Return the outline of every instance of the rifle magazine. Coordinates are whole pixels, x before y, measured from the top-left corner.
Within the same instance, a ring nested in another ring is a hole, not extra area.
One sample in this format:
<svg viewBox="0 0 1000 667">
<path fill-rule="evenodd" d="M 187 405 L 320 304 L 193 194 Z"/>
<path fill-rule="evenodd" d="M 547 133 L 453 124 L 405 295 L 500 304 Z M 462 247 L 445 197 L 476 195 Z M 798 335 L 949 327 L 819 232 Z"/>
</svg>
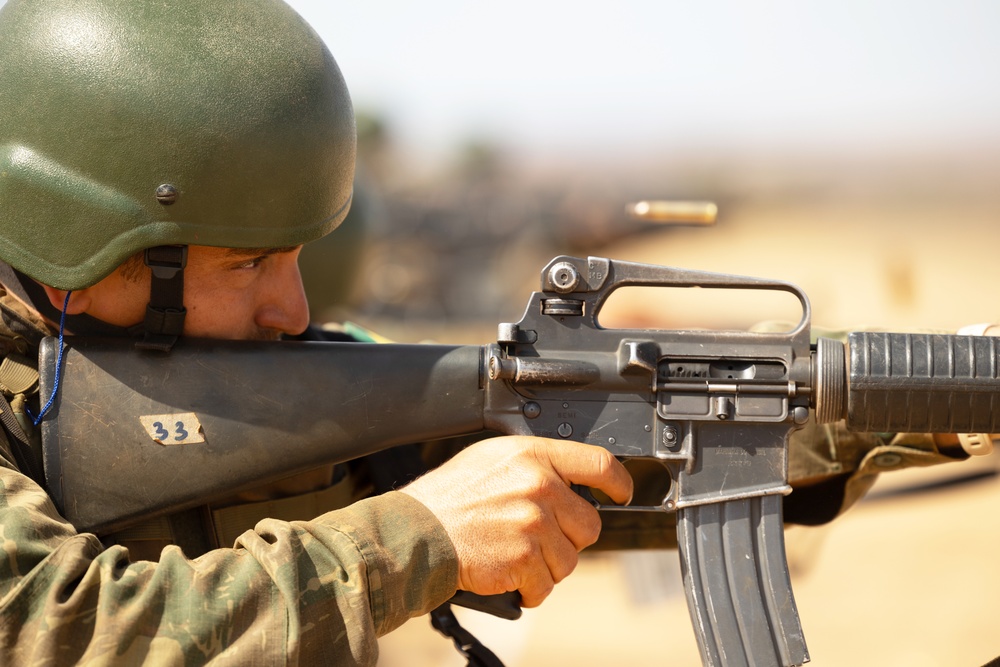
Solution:
<svg viewBox="0 0 1000 667">
<path fill-rule="evenodd" d="M 748 665 L 779 665 L 790 667 L 808 662 L 809 658 L 792 593 L 784 548 L 781 497 L 777 495 L 764 496 L 688 507 L 679 510 L 677 528 L 682 570 L 689 610 L 704 664 L 711 667 L 726 667 Z"/>
</svg>

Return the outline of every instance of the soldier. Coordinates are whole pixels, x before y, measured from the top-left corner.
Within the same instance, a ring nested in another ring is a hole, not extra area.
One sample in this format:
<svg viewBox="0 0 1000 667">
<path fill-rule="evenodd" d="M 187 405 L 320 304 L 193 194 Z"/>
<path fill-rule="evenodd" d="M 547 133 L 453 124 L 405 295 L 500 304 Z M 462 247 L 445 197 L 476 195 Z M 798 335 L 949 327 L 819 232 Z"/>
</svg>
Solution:
<svg viewBox="0 0 1000 667">
<path fill-rule="evenodd" d="M 37 393 L 36 354 L 40 338 L 54 333 L 135 336 L 140 345 L 165 350 L 178 335 L 242 339 L 274 339 L 302 333 L 310 322 L 296 259 L 302 245 L 335 229 L 350 207 L 355 145 L 353 115 L 345 83 L 330 53 L 306 23 L 279 0 L 214 3 L 180 0 L 138 4 L 121 0 L 10 0 L 0 11 L 0 342 L 4 427 L 0 441 L 0 660 L 5 664 L 133 663 L 312 664 L 373 664 L 377 655 L 377 637 L 448 600 L 458 588 L 484 594 L 520 590 L 524 606 L 536 606 L 575 565 L 578 551 L 596 540 L 601 525 L 596 511 L 568 488 L 570 482 L 596 486 L 621 503 L 629 499 L 632 480 L 602 448 L 530 438 L 502 438 L 480 442 L 402 490 L 354 502 L 359 493 L 341 467 L 316 470 L 215 506 L 152 521 L 105 539 L 78 533 L 59 515 L 40 484 L 37 424 L 45 408 Z"/>
</svg>

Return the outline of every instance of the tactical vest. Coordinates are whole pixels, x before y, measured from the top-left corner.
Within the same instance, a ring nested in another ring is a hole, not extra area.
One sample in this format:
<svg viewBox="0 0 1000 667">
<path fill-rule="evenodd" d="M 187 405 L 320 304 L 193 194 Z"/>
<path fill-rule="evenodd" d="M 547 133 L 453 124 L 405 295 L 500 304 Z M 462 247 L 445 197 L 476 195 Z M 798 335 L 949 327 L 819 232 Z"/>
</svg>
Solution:
<svg viewBox="0 0 1000 667">
<path fill-rule="evenodd" d="M 37 346 L 42 334 L 30 316 L 28 310 L 12 299 L 0 287 L 0 302 L 6 299 L 11 301 L 12 307 L 8 308 L 4 303 L 0 317 L 0 425 L 0 456 L 20 470 L 37 481 L 43 478 L 40 433 L 35 429 L 28 411 L 33 409 L 37 415 L 38 405 L 38 391 Z"/>
</svg>

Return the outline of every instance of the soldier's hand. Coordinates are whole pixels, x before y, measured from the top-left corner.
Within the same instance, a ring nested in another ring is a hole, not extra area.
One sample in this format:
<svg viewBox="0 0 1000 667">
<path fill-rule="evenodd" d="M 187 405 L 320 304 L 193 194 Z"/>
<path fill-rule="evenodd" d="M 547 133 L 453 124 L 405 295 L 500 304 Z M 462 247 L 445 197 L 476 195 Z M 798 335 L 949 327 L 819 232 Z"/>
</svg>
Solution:
<svg viewBox="0 0 1000 667">
<path fill-rule="evenodd" d="M 520 590 L 523 607 L 537 607 L 558 583 L 575 569 L 579 551 L 596 541 L 600 531 L 600 518 L 594 507 L 570 489 L 570 484 L 580 484 L 599 489 L 617 503 L 628 503 L 632 493 L 632 480 L 622 465 L 604 449 L 579 443 L 524 436 L 505 436 L 476 443 L 436 469 L 401 490 L 429 507 L 446 529 L 458 553 L 459 571 L 458 588 L 484 595 Z"/>
</svg>

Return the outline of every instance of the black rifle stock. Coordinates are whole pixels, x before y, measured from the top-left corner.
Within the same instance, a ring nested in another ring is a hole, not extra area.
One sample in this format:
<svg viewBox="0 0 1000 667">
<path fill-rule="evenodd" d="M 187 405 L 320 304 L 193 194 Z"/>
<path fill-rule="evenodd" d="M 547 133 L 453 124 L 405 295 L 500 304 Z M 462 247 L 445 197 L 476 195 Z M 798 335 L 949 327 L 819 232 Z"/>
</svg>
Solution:
<svg viewBox="0 0 1000 667">
<path fill-rule="evenodd" d="M 848 345 L 826 339 L 810 345 L 810 308 L 805 293 L 788 283 L 593 258 L 558 257 L 542 270 L 542 291 L 533 293 L 520 323 L 500 325 L 497 344 L 482 346 L 263 343 L 181 340 L 169 354 L 137 351 L 119 340 L 66 339 L 62 370 L 57 374 L 58 341 L 46 339 L 41 356 L 43 397 L 59 382 L 55 405 L 42 424 L 46 483 L 60 511 L 79 529 L 105 535 L 144 518 L 205 503 L 255 485 L 324 464 L 351 459 L 395 445 L 487 430 L 576 440 L 604 447 L 619 457 L 656 459 L 669 470 L 673 483 L 660 505 L 618 509 L 676 512 L 682 571 L 693 623 L 705 665 L 799 665 L 809 658 L 792 594 L 784 550 L 781 496 L 791 491 L 787 481 L 788 436 L 808 419 L 811 406 L 821 421 L 845 420 L 855 431 L 1000 432 L 997 338 L 852 333 Z M 610 293 L 619 287 L 640 285 L 786 291 L 799 299 L 802 320 L 789 332 L 610 330 L 599 327 L 596 314 Z"/>
</svg>

